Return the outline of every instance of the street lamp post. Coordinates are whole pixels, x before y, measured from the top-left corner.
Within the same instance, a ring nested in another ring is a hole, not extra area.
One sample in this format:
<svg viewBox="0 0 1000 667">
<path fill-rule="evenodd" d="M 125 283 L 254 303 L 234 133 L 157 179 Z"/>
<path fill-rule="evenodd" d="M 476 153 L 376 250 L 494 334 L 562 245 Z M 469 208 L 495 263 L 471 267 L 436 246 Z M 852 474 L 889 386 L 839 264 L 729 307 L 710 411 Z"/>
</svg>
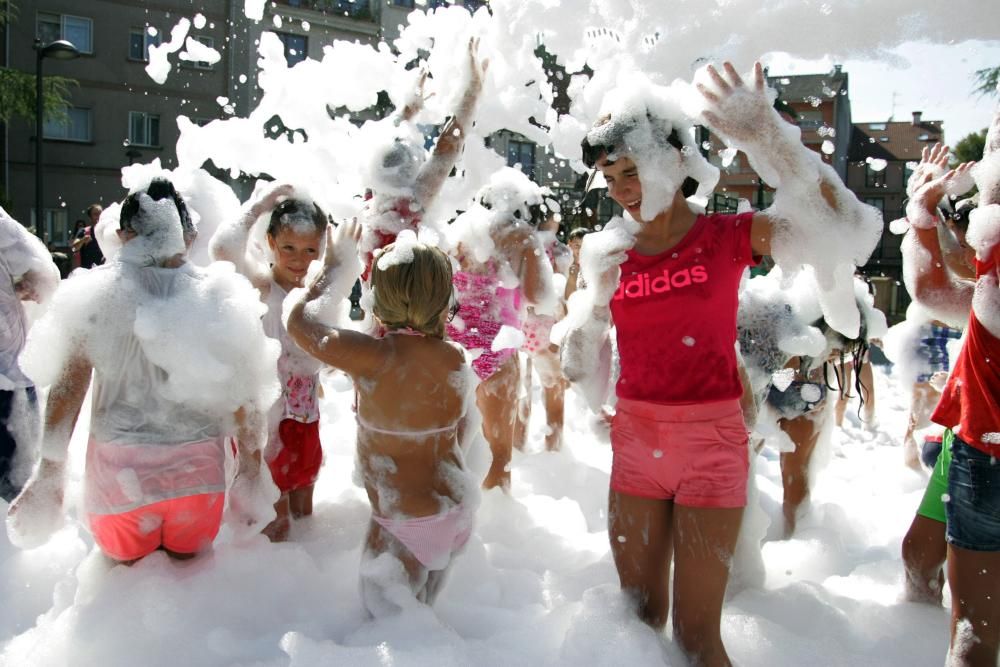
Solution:
<svg viewBox="0 0 1000 667">
<path fill-rule="evenodd" d="M 65 40 L 57 40 L 43 46 L 41 40 L 35 39 L 34 48 L 36 52 L 36 144 L 35 167 L 35 227 L 36 235 L 44 242 L 44 233 L 43 228 L 44 218 L 42 206 L 43 196 L 42 158 L 43 154 L 43 123 L 44 119 L 42 62 L 45 57 L 61 60 L 69 60 L 78 57 L 80 53 L 73 44 Z"/>
</svg>

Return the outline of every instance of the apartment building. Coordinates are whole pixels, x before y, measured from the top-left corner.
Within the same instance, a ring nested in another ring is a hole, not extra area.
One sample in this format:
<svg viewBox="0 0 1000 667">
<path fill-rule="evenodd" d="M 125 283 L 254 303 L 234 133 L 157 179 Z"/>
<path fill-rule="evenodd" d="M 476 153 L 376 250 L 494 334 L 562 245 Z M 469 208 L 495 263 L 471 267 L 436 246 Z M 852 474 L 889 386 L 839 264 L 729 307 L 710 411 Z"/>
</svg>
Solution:
<svg viewBox="0 0 1000 667">
<path fill-rule="evenodd" d="M 283 43 L 289 65 L 309 57 L 319 59 L 325 46 L 338 39 L 370 44 L 395 39 L 413 7 L 431 8 L 460 3 L 473 11 L 485 3 L 477 0 L 454 3 L 430 0 L 419 6 L 412 0 L 276 0 L 266 3 L 263 21 L 252 21 L 245 16 L 243 0 L 16 0 L 17 10 L 0 30 L 0 65 L 35 74 L 36 60 L 35 39 L 45 44 L 61 38 L 72 42 L 81 55 L 73 60 L 43 60 L 43 74 L 67 77 L 79 83 L 72 89 L 64 118 L 45 121 L 43 133 L 43 181 L 42 223 L 45 239 L 56 249 L 64 249 L 69 243 L 75 221 L 84 218 L 83 211 L 90 203 L 109 203 L 121 198 L 120 168 L 135 162 L 143 163 L 158 158 L 167 169 L 176 165 L 177 117 L 183 115 L 200 124 L 232 114 L 247 116 L 258 100 L 255 79 L 257 48 L 262 31 L 275 32 Z M 0 197 L 16 219 L 33 226 L 35 218 L 35 121 L 18 117 L 2 128 L 3 140 L 0 150 Z M 163 85 L 155 83 L 146 72 L 150 47 L 170 40 L 170 30 L 184 17 L 193 23 L 188 35 L 220 52 L 219 62 L 180 62 L 171 55 L 172 69 Z"/>
<path fill-rule="evenodd" d="M 894 320 L 901 319 L 910 300 L 902 284 L 902 258 L 900 248 L 902 237 L 890 233 L 889 222 L 905 216 L 906 184 L 913 169 L 920 160 L 922 149 L 937 142 L 944 142 L 944 122 L 923 120 L 921 111 L 914 111 L 910 120 L 898 121 L 854 123 L 849 148 L 847 185 L 862 201 L 881 210 L 886 223 L 881 241 L 863 270 L 878 286 L 878 306 Z"/>
</svg>

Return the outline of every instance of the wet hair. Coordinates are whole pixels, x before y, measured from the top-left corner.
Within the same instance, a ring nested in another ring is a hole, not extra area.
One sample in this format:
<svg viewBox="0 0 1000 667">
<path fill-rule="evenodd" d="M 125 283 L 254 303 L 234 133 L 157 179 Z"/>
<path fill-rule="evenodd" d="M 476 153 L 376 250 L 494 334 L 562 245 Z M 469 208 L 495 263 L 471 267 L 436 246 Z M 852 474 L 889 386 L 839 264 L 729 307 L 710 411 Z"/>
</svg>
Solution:
<svg viewBox="0 0 1000 667">
<path fill-rule="evenodd" d="M 312 224 L 316 232 L 321 233 L 325 231 L 329 222 L 328 217 L 316 203 L 297 199 L 286 199 L 277 204 L 271 214 L 267 229 L 267 236 L 276 237 L 283 229 L 296 229 L 304 222 Z"/>
<path fill-rule="evenodd" d="M 594 129 L 611 125 L 603 131 L 600 143 L 591 143 L 589 133 L 581 142 L 582 158 L 587 167 L 594 168 L 602 156 L 628 152 L 627 134 L 638 126 L 638 120 L 633 117 L 614 119 L 610 115 L 601 118 L 594 124 Z M 672 128 L 667 133 L 665 123 L 646 111 L 646 118 L 653 130 L 654 139 L 666 150 L 668 145 L 682 153 L 684 147 L 676 128 Z M 699 182 L 689 176 L 684 179 L 681 188 L 682 193 L 685 198 L 695 195 Z"/>
<path fill-rule="evenodd" d="M 536 228 L 547 221 L 551 214 L 549 206 L 543 203 L 541 204 L 530 204 L 526 205 L 527 215 L 525 215 L 524 208 L 520 207 L 513 210 L 511 215 L 514 220 L 526 222 Z M 489 201 L 488 197 L 484 195 L 480 200 L 480 204 L 488 210 L 493 210 L 493 204 Z"/>
<path fill-rule="evenodd" d="M 157 178 L 152 180 L 147 188 L 128 195 L 122 203 L 119 220 L 119 226 L 122 231 L 137 232 L 134 223 L 141 210 L 139 195 L 144 193 L 155 202 L 168 197 L 172 199 L 176 207 L 186 241 L 192 239 L 197 234 L 185 202 L 175 188 L 172 182 L 163 178 Z"/>
<path fill-rule="evenodd" d="M 409 328 L 427 335 L 442 338 L 445 334 L 445 320 L 440 316 L 450 308 L 453 293 L 451 260 L 439 248 L 418 244 L 412 247 L 413 258 L 410 262 L 394 264 L 384 269 L 379 268 L 378 258 L 373 262 L 371 281 L 374 303 L 372 309 L 374 315 L 389 330 Z M 395 244 L 385 247 L 384 252 L 391 252 Z"/>
<path fill-rule="evenodd" d="M 852 339 L 830 327 L 823 317 L 811 324 L 822 332 L 826 338 L 835 344 L 835 349 L 839 349 L 839 358 L 833 361 L 825 359 L 823 363 L 823 380 L 828 390 L 837 392 L 842 397 L 850 397 L 850 388 L 844 388 L 847 372 L 847 362 L 853 363 L 854 373 L 854 387 L 859 398 L 859 419 L 861 414 L 861 409 L 870 398 L 872 388 L 865 386 L 861 379 L 860 371 L 870 348 L 868 340 L 867 323 L 861 303 L 857 303 L 861 318 L 858 336 Z M 836 379 L 837 387 L 830 385 L 828 370 L 831 366 Z M 810 359 L 805 357 L 801 364 L 807 369 L 810 364 Z"/>
<path fill-rule="evenodd" d="M 958 201 L 954 204 L 952 212 L 948 216 L 961 231 L 966 232 L 968 228 L 971 213 L 978 207 L 978 194 L 977 196 L 966 198 Z"/>
<path fill-rule="evenodd" d="M 567 241 L 571 241 L 577 239 L 581 239 L 588 234 L 590 230 L 582 227 L 578 227 L 573 229 L 568 233 L 567 237 Z"/>
</svg>

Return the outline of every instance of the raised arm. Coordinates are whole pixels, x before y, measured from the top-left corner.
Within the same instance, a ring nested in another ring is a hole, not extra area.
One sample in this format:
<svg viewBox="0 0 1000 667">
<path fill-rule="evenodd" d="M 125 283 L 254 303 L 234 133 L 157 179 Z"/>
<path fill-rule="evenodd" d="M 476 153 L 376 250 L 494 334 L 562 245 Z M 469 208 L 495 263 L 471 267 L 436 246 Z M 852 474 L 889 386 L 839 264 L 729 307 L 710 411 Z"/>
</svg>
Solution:
<svg viewBox="0 0 1000 667">
<path fill-rule="evenodd" d="M 932 147 L 923 149 L 922 159 L 907 186 L 911 196 L 906 210 L 910 227 L 903 242 L 904 260 L 904 280 L 908 290 L 915 300 L 930 311 L 935 317 L 955 326 L 962 326 L 971 308 L 974 285 L 971 281 L 959 279 L 949 270 L 940 243 L 938 206 L 952 183 L 962 178 L 972 168 L 972 163 L 965 163 L 953 170 L 945 171 L 948 161 L 948 147 L 937 144 Z"/>
<path fill-rule="evenodd" d="M 266 267 L 251 261 L 247 254 L 247 250 L 251 229 L 258 218 L 274 209 L 280 198 L 292 196 L 294 190 L 292 185 L 276 183 L 257 191 L 244 205 L 237 219 L 227 224 L 220 226 L 211 239 L 209 245 L 209 253 L 213 260 L 233 262 L 238 272 L 250 279 L 256 287 L 267 284 L 269 277 Z"/>
<path fill-rule="evenodd" d="M 751 243 L 755 255 L 772 255 L 778 264 L 794 270 L 805 263 L 815 268 L 820 290 L 820 303 L 827 320 L 834 328 L 850 336 L 856 335 L 860 322 L 854 300 L 851 278 L 856 267 L 865 263 L 881 237 L 883 225 L 880 214 L 873 208 L 860 203 L 829 165 L 802 144 L 799 129 L 783 120 L 771 104 L 761 63 L 755 63 L 751 83 L 745 83 L 731 63 L 726 62 L 721 73 L 712 66 L 706 67 L 696 86 L 704 99 L 703 119 L 730 145 L 743 151 L 760 178 L 776 188 L 775 205 L 753 217 Z"/>
<path fill-rule="evenodd" d="M 468 83 L 455 112 L 442 129 L 430 158 L 421 168 L 416 180 L 415 195 L 425 211 L 436 198 L 457 160 L 464 145 L 466 135 L 473 123 L 475 109 L 482 90 L 483 82 L 489 61 L 480 61 L 478 54 L 479 38 L 471 38 L 468 45 L 469 67 L 469 76 Z"/>
<path fill-rule="evenodd" d="M 355 377 L 369 375 L 382 364 L 378 341 L 370 336 L 352 330 L 337 328 L 330 316 L 348 296 L 355 281 L 361 273 L 361 264 L 358 258 L 358 246 L 362 227 L 355 221 L 342 223 L 334 229 L 328 229 L 327 240 L 322 270 L 305 290 L 289 312 L 287 326 L 289 334 L 301 348 L 316 358 Z"/>
<path fill-rule="evenodd" d="M 21 548 L 32 548 L 43 543 L 61 526 L 63 519 L 62 509 L 66 456 L 71 437 L 90 383 L 92 367 L 86 357 L 78 353 L 70 358 L 56 382 L 51 387 L 46 406 L 40 458 L 31 477 L 18 497 L 12 502 L 8 511 L 7 528 L 10 541 Z"/>
<path fill-rule="evenodd" d="M 521 291 L 529 305 L 535 306 L 537 312 L 554 314 L 556 305 L 554 289 L 552 283 L 552 272 L 551 265 L 537 235 L 529 225 L 522 221 L 491 228 L 491 234 L 498 251 L 509 263 L 520 282 Z"/>
</svg>

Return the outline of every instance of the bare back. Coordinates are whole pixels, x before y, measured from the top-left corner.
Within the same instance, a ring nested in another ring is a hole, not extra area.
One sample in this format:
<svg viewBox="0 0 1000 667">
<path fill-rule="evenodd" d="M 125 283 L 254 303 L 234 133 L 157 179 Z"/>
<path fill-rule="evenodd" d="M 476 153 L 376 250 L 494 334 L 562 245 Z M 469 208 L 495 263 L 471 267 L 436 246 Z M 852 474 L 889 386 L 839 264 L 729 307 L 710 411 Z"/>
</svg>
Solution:
<svg viewBox="0 0 1000 667">
<path fill-rule="evenodd" d="M 462 353 L 452 345 L 436 338 L 390 334 L 377 342 L 380 365 L 368 373 L 354 375 L 357 397 L 358 427 L 358 459 L 370 500 L 377 513 L 386 517 L 418 517 L 438 514 L 463 500 L 469 483 L 459 443 L 459 432 L 465 412 L 468 376 Z"/>
</svg>

